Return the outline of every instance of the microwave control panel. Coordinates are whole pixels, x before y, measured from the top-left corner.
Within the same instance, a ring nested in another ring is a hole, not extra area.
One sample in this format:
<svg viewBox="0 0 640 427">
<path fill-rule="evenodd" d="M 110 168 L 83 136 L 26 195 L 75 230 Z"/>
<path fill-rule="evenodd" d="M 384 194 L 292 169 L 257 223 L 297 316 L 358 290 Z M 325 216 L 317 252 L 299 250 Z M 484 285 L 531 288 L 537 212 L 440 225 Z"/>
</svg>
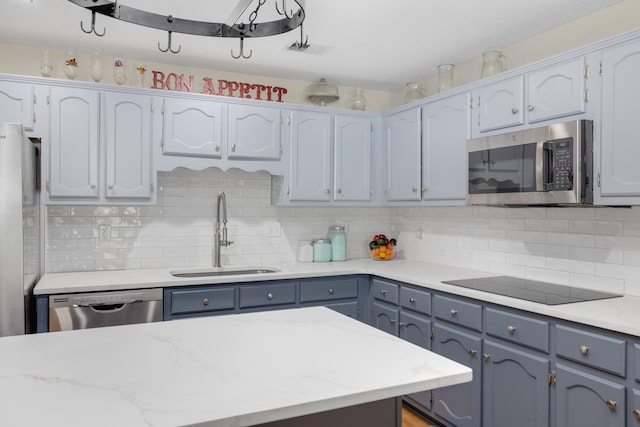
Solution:
<svg viewBox="0 0 640 427">
<path fill-rule="evenodd" d="M 573 138 L 565 138 L 556 140 L 548 141 L 549 147 L 552 154 L 550 168 L 552 172 L 551 179 L 546 188 L 547 191 L 571 191 L 573 188 Z"/>
</svg>

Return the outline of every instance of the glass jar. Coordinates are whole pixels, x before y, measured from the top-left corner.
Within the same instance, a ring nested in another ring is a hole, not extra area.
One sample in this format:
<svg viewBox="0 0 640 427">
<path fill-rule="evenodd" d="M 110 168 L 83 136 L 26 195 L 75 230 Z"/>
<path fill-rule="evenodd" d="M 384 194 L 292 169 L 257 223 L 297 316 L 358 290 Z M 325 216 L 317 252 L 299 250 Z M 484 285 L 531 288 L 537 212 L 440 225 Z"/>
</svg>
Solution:
<svg viewBox="0 0 640 427">
<path fill-rule="evenodd" d="M 125 83 L 127 79 L 125 62 L 121 58 L 117 58 L 114 62 L 114 81 L 119 85 L 121 85 Z"/>
<path fill-rule="evenodd" d="M 483 53 L 483 62 L 481 72 L 481 78 L 487 77 L 503 72 L 503 67 L 502 62 L 504 55 L 499 51 L 492 51 Z"/>
<path fill-rule="evenodd" d="M 313 249 L 312 242 L 308 240 L 299 241 L 298 246 L 297 258 L 298 262 L 313 262 Z"/>
<path fill-rule="evenodd" d="M 76 52 L 75 50 L 71 51 L 67 51 L 65 57 L 65 63 L 64 72 L 68 79 L 75 79 L 78 74 L 78 64 Z"/>
<path fill-rule="evenodd" d="M 367 101 L 363 93 L 363 89 L 361 88 L 355 88 L 354 93 L 351 99 L 350 109 L 354 110 L 363 111 L 366 109 L 366 101 Z"/>
<path fill-rule="evenodd" d="M 427 90 L 423 87 L 421 83 L 417 82 L 411 82 L 407 84 L 407 91 L 405 95 L 404 102 L 409 103 L 416 101 L 423 98 L 427 96 Z"/>
<path fill-rule="evenodd" d="M 52 53 L 46 48 L 42 50 L 41 55 L 40 72 L 43 77 L 50 77 L 53 71 L 52 58 Z"/>
<path fill-rule="evenodd" d="M 97 51 L 92 54 L 90 73 L 92 78 L 95 82 L 101 81 L 104 75 L 104 70 L 102 60 L 102 55 L 100 51 Z"/>
<path fill-rule="evenodd" d="M 327 262 L 331 261 L 331 244 L 329 239 L 316 239 L 312 241 L 313 249 L 313 262 Z"/>
<path fill-rule="evenodd" d="M 439 78 L 438 91 L 441 92 L 452 89 L 453 85 L 454 64 L 442 64 L 438 66 L 438 74 Z"/>
<path fill-rule="evenodd" d="M 346 235 L 344 226 L 329 226 L 328 238 L 331 244 L 331 261 L 346 261 Z"/>
</svg>

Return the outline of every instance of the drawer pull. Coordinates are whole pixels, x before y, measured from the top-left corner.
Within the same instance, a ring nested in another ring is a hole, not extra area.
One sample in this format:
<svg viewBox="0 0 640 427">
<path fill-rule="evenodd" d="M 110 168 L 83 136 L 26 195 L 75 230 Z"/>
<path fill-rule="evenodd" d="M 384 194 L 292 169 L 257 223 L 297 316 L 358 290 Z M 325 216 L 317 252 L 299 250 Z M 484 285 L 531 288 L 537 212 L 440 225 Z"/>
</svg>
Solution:
<svg viewBox="0 0 640 427">
<path fill-rule="evenodd" d="M 387 292 L 386 290 L 382 289 L 380 291 L 381 295 L 385 296 Z"/>
<path fill-rule="evenodd" d="M 490 355 L 486 353 L 484 353 L 482 357 L 484 358 L 482 359 L 486 362 L 487 361 L 489 361 L 490 357 Z"/>
<path fill-rule="evenodd" d="M 516 331 L 516 327 L 511 325 L 510 324 L 507 328 L 508 333 L 510 334 L 514 334 Z"/>
<path fill-rule="evenodd" d="M 394 319 L 390 319 L 390 324 L 395 324 L 396 322 L 396 320 Z"/>
<path fill-rule="evenodd" d="M 517 113 L 519 112 L 518 108 L 514 107 L 511 111 L 513 115 L 519 114 Z"/>
<path fill-rule="evenodd" d="M 334 290 L 333 288 L 329 288 L 329 294 L 332 295 L 334 294 Z"/>
<path fill-rule="evenodd" d="M 456 309 L 451 309 L 450 312 L 451 316 L 457 316 L 458 312 Z"/>
<path fill-rule="evenodd" d="M 410 299 L 409 297 L 409 301 L 412 305 L 413 304 L 416 302 L 416 299 L 412 297 Z"/>
<path fill-rule="evenodd" d="M 400 322 L 399 325 L 400 327 L 404 327 L 407 325 L 403 322 Z"/>
<path fill-rule="evenodd" d="M 274 296 L 274 294 L 270 292 L 268 293 L 267 294 L 267 299 L 272 300 Z"/>
<path fill-rule="evenodd" d="M 634 409 L 632 412 L 633 416 L 637 419 L 640 420 L 640 410 L 638 409 Z"/>
<path fill-rule="evenodd" d="M 617 402 L 613 400 L 607 400 L 606 403 L 607 407 L 612 410 L 616 409 L 617 405 Z"/>
<path fill-rule="evenodd" d="M 585 345 L 581 345 L 579 348 L 579 352 L 584 355 L 586 355 L 589 351 L 589 347 Z"/>
<path fill-rule="evenodd" d="M 207 306 L 209 304 L 209 300 L 208 298 L 204 298 L 202 302 L 203 302 L 203 305 Z"/>
<path fill-rule="evenodd" d="M 471 349 L 469 351 L 468 349 L 468 353 L 471 357 L 475 357 L 477 353 L 477 350 Z"/>
</svg>

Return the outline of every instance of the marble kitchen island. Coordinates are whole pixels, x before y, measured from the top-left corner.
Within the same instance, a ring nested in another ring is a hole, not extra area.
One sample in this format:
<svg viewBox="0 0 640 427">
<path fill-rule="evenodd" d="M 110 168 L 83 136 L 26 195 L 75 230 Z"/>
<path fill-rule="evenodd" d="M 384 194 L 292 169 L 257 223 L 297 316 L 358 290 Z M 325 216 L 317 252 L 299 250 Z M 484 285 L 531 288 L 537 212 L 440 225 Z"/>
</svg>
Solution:
<svg viewBox="0 0 640 427">
<path fill-rule="evenodd" d="M 0 338 L 0 399 L 3 403 L 0 424 L 10 426 L 150 426 L 248 426 L 305 416 L 320 417 L 324 414 L 359 416 L 347 410 L 381 402 L 396 402 L 396 396 L 471 381 L 472 373 L 468 368 L 326 308 L 315 307 L 61 332 Z M 303 422 L 298 425 L 317 425 Z"/>
</svg>

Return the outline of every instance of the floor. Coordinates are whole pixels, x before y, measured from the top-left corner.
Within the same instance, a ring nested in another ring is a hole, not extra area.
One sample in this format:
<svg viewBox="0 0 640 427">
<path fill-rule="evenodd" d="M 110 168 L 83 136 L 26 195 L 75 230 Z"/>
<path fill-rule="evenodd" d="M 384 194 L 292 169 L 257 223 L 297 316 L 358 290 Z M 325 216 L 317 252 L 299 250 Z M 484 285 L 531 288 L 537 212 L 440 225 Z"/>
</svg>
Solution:
<svg viewBox="0 0 640 427">
<path fill-rule="evenodd" d="M 402 414 L 402 427 L 426 427 L 433 425 L 423 418 L 407 407 L 403 407 Z"/>
</svg>

